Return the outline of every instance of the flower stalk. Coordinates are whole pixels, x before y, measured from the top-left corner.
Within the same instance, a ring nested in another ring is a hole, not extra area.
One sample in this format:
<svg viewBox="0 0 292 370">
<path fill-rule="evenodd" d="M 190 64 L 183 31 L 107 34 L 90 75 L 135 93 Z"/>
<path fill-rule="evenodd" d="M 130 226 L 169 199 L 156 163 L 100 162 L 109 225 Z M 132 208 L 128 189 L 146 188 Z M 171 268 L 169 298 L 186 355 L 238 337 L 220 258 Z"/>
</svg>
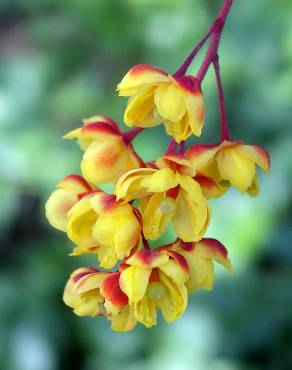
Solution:
<svg viewBox="0 0 292 370">
<path fill-rule="evenodd" d="M 220 73 L 219 59 L 218 55 L 216 55 L 213 60 L 213 64 L 216 78 L 217 86 L 218 97 L 219 101 L 220 115 L 221 136 L 222 141 L 226 140 L 230 141 L 231 139 L 228 126 L 226 113 L 224 95 L 223 87 L 221 78 Z"/>
</svg>

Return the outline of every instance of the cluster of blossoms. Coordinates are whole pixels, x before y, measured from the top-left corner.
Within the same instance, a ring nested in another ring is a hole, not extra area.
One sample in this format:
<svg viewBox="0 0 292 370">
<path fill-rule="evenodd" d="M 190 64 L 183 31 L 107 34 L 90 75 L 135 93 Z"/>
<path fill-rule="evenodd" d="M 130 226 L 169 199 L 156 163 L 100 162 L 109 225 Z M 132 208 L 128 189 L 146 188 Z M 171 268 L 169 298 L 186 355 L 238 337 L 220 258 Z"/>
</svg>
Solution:
<svg viewBox="0 0 292 370">
<path fill-rule="evenodd" d="M 74 244 L 71 255 L 76 256 L 87 253 L 94 254 L 103 270 L 91 267 L 79 268 L 71 274 L 64 291 L 64 302 L 79 316 L 104 316 L 111 321 L 112 329 L 118 331 L 129 331 L 139 322 L 148 327 L 155 325 L 159 308 L 166 322 L 171 322 L 179 318 L 187 307 L 188 295 L 199 289 L 211 290 L 214 282 L 214 260 L 231 272 L 231 266 L 226 248 L 216 239 L 204 237 L 212 214 L 207 199 L 220 197 L 232 186 L 255 197 L 258 192 L 257 166 L 265 171 L 269 171 L 269 155 L 263 148 L 231 140 L 227 127 L 221 82 L 219 73 L 217 49 L 223 26 L 232 0 L 226 0 L 217 20 L 180 69 L 173 76 L 151 65 L 137 65 L 128 72 L 117 87 L 119 95 L 129 97 L 124 116 L 125 125 L 136 127 L 125 132 L 121 131 L 118 124 L 108 117 L 97 116 L 84 120 L 83 125 L 64 136 L 68 140 L 75 139 L 84 153 L 81 162 L 81 175 L 69 175 L 60 181 L 46 203 L 46 215 L 52 226 L 64 232 Z M 196 144 L 185 150 L 184 143 L 191 135 L 200 136 L 204 122 L 205 109 L 201 83 L 210 64 L 214 65 L 218 87 L 221 118 L 221 141 L 215 144 Z M 154 161 L 144 162 L 137 154 L 132 145 L 132 140 L 146 128 L 157 126 L 163 122 L 167 134 L 173 138 L 164 154 Z M 211 37 L 211 43 L 197 77 L 186 75 L 186 69 L 199 49 Z M 148 241 L 160 239 L 171 221 L 177 237 L 172 243 L 152 249 Z M 115 185 L 114 195 L 105 193 L 96 185 L 111 182 Z"/>
</svg>

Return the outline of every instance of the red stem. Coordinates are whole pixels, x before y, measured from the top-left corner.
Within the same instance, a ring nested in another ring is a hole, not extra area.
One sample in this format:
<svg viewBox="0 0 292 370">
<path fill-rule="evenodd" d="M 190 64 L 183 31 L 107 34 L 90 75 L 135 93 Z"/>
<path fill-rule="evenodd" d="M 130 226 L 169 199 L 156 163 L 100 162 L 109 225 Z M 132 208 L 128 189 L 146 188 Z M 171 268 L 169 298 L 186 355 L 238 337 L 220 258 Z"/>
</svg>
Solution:
<svg viewBox="0 0 292 370">
<path fill-rule="evenodd" d="M 169 144 L 166 150 L 165 154 L 167 155 L 174 152 L 176 148 L 177 144 L 178 143 L 174 140 L 176 139 L 172 139 Z"/>
<path fill-rule="evenodd" d="M 188 56 L 183 63 L 179 68 L 173 75 L 173 77 L 177 77 L 178 78 L 185 75 L 186 72 L 188 68 L 192 62 L 194 58 L 212 34 L 212 30 L 210 29 L 207 34 L 203 37 L 193 50 Z"/>
<path fill-rule="evenodd" d="M 199 82 L 202 81 L 212 61 L 213 56 L 217 53 L 220 40 L 223 28 L 228 14 L 234 0 L 225 0 L 217 18 L 213 23 L 206 35 L 202 38 L 196 46 L 188 56 L 183 63 L 179 68 L 173 75 L 173 77 L 180 77 L 184 76 L 188 68 L 197 54 L 210 37 L 211 35 L 211 42 L 208 49 L 207 54 L 204 60 L 198 75 Z"/>
<path fill-rule="evenodd" d="M 233 0 L 225 0 L 217 18 L 213 24 L 211 28 L 212 31 L 211 40 L 205 57 L 199 71 L 197 75 L 198 81 L 201 83 L 206 74 L 211 63 L 213 63 L 214 58 L 218 55 L 218 49 L 222 33 L 225 23 L 227 17 L 229 13 L 231 7 L 233 3 Z"/>
<path fill-rule="evenodd" d="M 179 147 L 179 154 L 183 155 L 185 151 L 185 141 L 181 141 L 183 142 L 180 142 Z"/>
<path fill-rule="evenodd" d="M 142 234 L 142 239 L 144 247 L 144 249 L 149 250 L 151 250 L 151 248 L 149 244 L 148 239 L 147 241 L 143 233 Z"/>
<path fill-rule="evenodd" d="M 221 135 L 221 140 L 231 140 L 228 127 L 226 112 L 225 108 L 224 95 L 221 77 L 220 75 L 219 58 L 217 54 L 213 59 L 213 64 L 215 72 L 219 102 L 220 110 Z"/>
<path fill-rule="evenodd" d="M 145 129 L 143 128 L 138 127 L 134 128 L 128 131 L 123 133 L 123 137 L 125 141 L 130 142 L 139 134 Z"/>
</svg>

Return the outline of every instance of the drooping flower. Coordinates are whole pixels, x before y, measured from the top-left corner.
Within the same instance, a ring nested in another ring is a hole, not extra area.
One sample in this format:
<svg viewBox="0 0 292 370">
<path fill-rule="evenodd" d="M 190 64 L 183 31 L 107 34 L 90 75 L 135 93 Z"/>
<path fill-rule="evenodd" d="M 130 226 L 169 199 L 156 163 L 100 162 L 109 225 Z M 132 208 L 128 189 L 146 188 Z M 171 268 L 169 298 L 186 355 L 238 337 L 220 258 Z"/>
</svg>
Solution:
<svg viewBox="0 0 292 370">
<path fill-rule="evenodd" d="M 204 238 L 198 242 L 186 243 L 180 240 L 166 247 L 180 254 L 186 259 L 189 269 L 190 279 L 185 283 L 189 293 L 191 293 L 197 289 L 202 288 L 206 290 L 211 290 L 214 282 L 214 261 L 218 262 L 226 268 L 230 273 L 232 269 L 227 250 L 218 240 L 211 238 Z"/>
<path fill-rule="evenodd" d="M 46 203 L 45 208 L 46 216 L 51 225 L 57 229 L 65 232 L 66 230 L 68 219 L 67 214 L 70 209 L 78 202 L 81 197 L 90 192 L 98 190 L 94 186 L 88 183 L 85 179 L 78 175 L 68 175 L 61 180 L 57 185 L 58 189 L 53 192 L 50 196 Z"/>
<path fill-rule="evenodd" d="M 104 297 L 100 293 L 100 287 L 102 282 L 108 273 L 100 271 L 94 268 L 79 268 L 72 273 L 67 283 L 64 291 L 63 298 L 65 304 L 72 308 L 75 314 L 79 316 L 89 316 L 93 317 L 106 314 L 103 305 L 104 301 Z"/>
<path fill-rule="evenodd" d="M 157 310 L 160 309 L 165 320 L 169 323 L 179 318 L 183 313 L 187 306 L 187 291 L 185 284 L 189 277 L 188 267 L 185 258 L 173 251 L 140 250 L 127 259 L 125 268 L 122 269 L 120 277 L 120 286 L 122 290 L 127 296 L 129 300 L 129 305 L 133 308 L 135 317 L 138 321 L 147 327 L 150 327 L 157 324 Z"/>
<path fill-rule="evenodd" d="M 94 268 L 84 267 L 76 270 L 72 273 L 66 285 L 63 296 L 63 299 L 66 305 L 72 308 L 74 313 L 79 316 L 89 316 L 93 317 L 100 316 L 106 316 L 112 323 L 112 329 L 116 331 L 127 331 L 132 329 L 136 324 L 136 320 L 133 314 L 133 311 L 128 304 L 128 298 L 121 290 L 119 284 L 120 272 L 102 272 Z"/>
<path fill-rule="evenodd" d="M 116 188 L 117 199 L 122 199 L 125 201 L 130 201 L 134 199 L 140 199 L 140 204 L 139 209 L 142 215 L 143 223 L 143 233 L 147 239 L 154 240 L 160 237 L 165 230 L 170 220 L 172 219 L 175 231 L 178 237 L 187 242 L 200 240 L 205 232 L 209 223 L 210 215 L 210 210 L 205 196 L 203 192 L 204 187 L 209 188 L 217 187 L 214 181 L 204 182 L 201 185 L 196 179 L 196 173 L 188 160 L 186 160 L 183 156 L 173 153 L 164 156 L 156 161 L 156 168 L 143 168 L 130 171 L 124 174 L 117 183 Z"/>
<path fill-rule="evenodd" d="M 105 183 L 114 181 L 123 173 L 131 169 L 141 167 L 143 163 L 134 150 L 129 140 L 124 136 L 116 122 L 105 116 L 95 116 L 84 120 L 83 126 L 70 132 L 63 137 L 67 139 L 76 139 L 84 153 L 81 163 L 81 170 L 84 177 L 89 181 L 95 183 Z"/>
<path fill-rule="evenodd" d="M 192 134 L 200 136 L 204 120 L 205 113 L 203 97 L 200 85 L 197 79 L 192 76 L 175 77 L 158 68 L 149 65 L 141 64 L 133 67 L 124 77 L 117 87 L 120 96 L 125 96 L 130 97 L 124 115 L 124 121 L 128 126 L 151 127 L 155 126 L 163 122 L 166 128 L 167 134 L 171 136 L 178 142 L 185 140 Z"/>
<path fill-rule="evenodd" d="M 269 154 L 264 148 L 253 145 L 246 145 L 239 141 L 228 141 L 226 140 L 217 145 L 203 144 L 198 144 L 194 145 L 186 151 L 185 156 L 192 164 L 194 168 L 215 180 L 222 193 L 231 185 L 237 188 L 242 192 L 247 192 L 251 195 L 257 195 L 258 191 L 258 178 L 256 172 L 256 165 L 266 172 L 269 172 L 270 164 Z"/>
<path fill-rule="evenodd" d="M 68 214 L 67 235 L 77 246 L 73 251 L 72 255 L 79 255 L 85 253 L 92 253 L 97 254 L 100 265 L 105 268 L 111 268 L 117 263 L 118 259 L 124 259 L 134 248 L 138 247 L 141 237 L 141 222 L 139 214 L 130 204 L 117 201 L 115 196 L 100 191 L 85 196 L 71 208 Z"/>
</svg>

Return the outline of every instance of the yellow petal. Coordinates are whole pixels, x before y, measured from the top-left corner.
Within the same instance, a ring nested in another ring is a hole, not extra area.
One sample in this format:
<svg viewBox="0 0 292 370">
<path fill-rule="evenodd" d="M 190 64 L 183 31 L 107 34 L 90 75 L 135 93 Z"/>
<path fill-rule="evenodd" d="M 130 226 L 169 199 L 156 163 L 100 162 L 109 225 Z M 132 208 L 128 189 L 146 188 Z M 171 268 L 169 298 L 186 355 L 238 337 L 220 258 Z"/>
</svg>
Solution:
<svg viewBox="0 0 292 370">
<path fill-rule="evenodd" d="M 75 243 L 80 246 L 95 246 L 96 242 L 92 235 L 92 230 L 98 216 L 92 209 L 90 205 L 90 199 L 86 198 L 82 198 L 81 200 L 72 207 L 68 213 L 68 217 L 67 232 L 69 238 Z"/>
<path fill-rule="evenodd" d="M 186 151 L 185 156 L 191 163 L 193 167 L 197 170 L 201 170 L 204 167 L 208 165 L 211 160 L 214 160 L 214 157 L 217 152 L 220 148 L 220 146 L 219 145 L 207 144 L 197 144 L 192 146 Z"/>
<path fill-rule="evenodd" d="M 152 174 L 149 175 L 144 177 L 140 182 L 140 186 L 146 188 L 146 189 L 149 193 L 154 192 L 164 192 L 168 190 L 177 186 L 178 184 L 176 177 L 176 176 L 173 170 L 169 168 L 164 168 L 159 170 L 158 170 Z"/>
<path fill-rule="evenodd" d="M 151 300 L 146 294 L 139 302 L 135 304 L 135 316 L 139 322 L 146 326 L 148 328 L 149 328 L 157 324 L 157 317 L 156 310 L 157 310 L 155 301 Z"/>
<path fill-rule="evenodd" d="M 150 168 L 142 168 L 140 169 L 134 169 L 127 172 L 120 177 L 116 184 L 115 193 L 117 197 L 117 200 L 122 199 L 129 201 L 133 199 L 138 199 L 143 197 L 148 194 L 147 189 L 141 186 L 141 180 L 145 177 L 153 174 L 157 170 Z"/>
<path fill-rule="evenodd" d="M 217 154 L 217 163 L 218 169 L 223 180 L 230 181 L 231 184 L 236 187 L 242 192 L 246 191 L 252 184 L 255 174 L 255 164 L 249 159 L 238 151 L 236 146 L 229 148 L 220 150 Z"/>
<path fill-rule="evenodd" d="M 254 197 L 258 195 L 259 191 L 259 180 L 257 174 L 256 174 L 253 180 L 252 184 L 250 188 L 248 188 L 247 192 L 249 195 Z"/>
<path fill-rule="evenodd" d="M 106 244 L 99 246 L 98 256 L 98 260 L 100 264 L 100 266 L 106 269 L 110 269 L 114 267 L 117 263 L 118 261 L 118 257 L 115 250 L 114 246 L 109 244 L 110 245 L 104 245 Z"/>
<path fill-rule="evenodd" d="M 156 115 L 154 110 L 155 106 L 154 101 L 154 88 L 149 88 L 134 96 L 129 99 L 127 105 L 124 116 L 124 120 L 125 124 L 131 127 L 133 125 L 145 128 L 149 127 L 153 127 L 161 123 L 161 118 Z"/>
<path fill-rule="evenodd" d="M 260 168 L 266 172 L 269 172 L 270 166 L 270 162 L 269 153 L 263 148 L 258 146 L 252 145 L 240 145 L 237 147 L 237 151 L 248 158 L 252 161 L 256 163 Z"/>
<path fill-rule="evenodd" d="M 164 82 L 168 82 L 169 80 L 168 74 L 159 68 L 144 64 L 140 64 L 133 67 L 124 77 L 117 87 L 120 96 L 129 96 L 138 93 L 142 88 L 143 90 L 146 86 L 153 85 L 157 85 Z"/>
<path fill-rule="evenodd" d="M 156 240 L 162 235 L 166 228 L 170 219 L 171 219 L 175 211 L 176 207 L 175 201 L 171 200 L 175 203 L 173 209 L 169 212 L 164 212 L 162 207 L 160 207 L 161 201 L 162 203 L 164 199 L 163 194 L 159 193 L 154 193 L 149 199 L 145 207 L 142 211 L 143 225 L 143 231 L 146 239 L 152 240 Z"/>
<path fill-rule="evenodd" d="M 178 319 L 184 312 L 187 306 L 188 297 L 187 290 L 185 286 L 181 284 L 181 285 L 175 283 L 168 277 L 162 272 L 159 272 L 159 277 L 161 282 L 167 289 L 167 293 L 163 295 L 163 296 L 157 303 L 161 310 L 162 314 L 164 318 L 167 323 L 173 322 L 173 321 Z"/>
<path fill-rule="evenodd" d="M 98 254 L 99 248 L 99 246 L 89 246 L 85 247 L 83 246 L 81 247 L 75 247 L 69 255 L 70 256 L 78 256 L 84 254 Z"/>
<path fill-rule="evenodd" d="M 84 154 L 81 163 L 81 170 L 83 175 L 88 181 L 96 183 L 106 183 L 114 180 L 125 171 L 128 157 L 127 148 L 120 141 L 116 140 L 117 141 L 110 141 L 102 143 L 94 141 L 89 145 Z"/>
<path fill-rule="evenodd" d="M 196 202 L 193 197 L 190 197 L 189 194 L 182 190 L 181 190 L 177 198 L 177 209 L 173 219 L 174 226 L 177 236 L 186 242 L 200 240 L 204 234 L 208 226 L 209 221 L 210 217 L 210 211 L 206 201 L 200 201 Z"/>
<path fill-rule="evenodd" d="M 46 216 L 50 224 L 57 229 L 61 231 L 66 232 L 67 223 L 68 221 L 67 214 L 70 209 L 77 203 L 78 199 L 75 193 L 62 189 L 58 189 L 52 193 L 46 203 L 45 208 Z"/>
<path fill-rule="evenodd" d="M 102 305 L 103 301 L 103 297 L 99 294 L 98 290 L 96 289 L 82 295 L 81 299 L 81 303 L 75 307 L 74 308 L 74 313 L 79 316 L 89 316 L 94 317 L 100 315 L 103 311 Z"/>
<path fill-rule="evenodd" d="M 114 247 L 114 239 L 116 227 L 118 220 L 116 217 L 104 216 L 99 216 L 94 225 L 93 224 L 92 234 L 97 243 L 104 246 L 110 246 Z"/>
<path fill-rule="evenodd" d="M 109 319 L 111 322 L 111 329 L 115 331 L 122 332 L 126 332 L 132 330 L 136 325 L 137 321 L 134 315 L 134 311 L 133 308 L 128 305 L 127 305 L 122 308 L 122 309 L 119 314 L 110 316 Z"/>
<path fill-rule="evenodd" d="M 184 284 L 189 278 L 189 272 L 188 270 L 184 270 L 174 259 L 169 259 L 168 262 L 160 266 L 159 267 L 159 268 L 163 273 L 169 277 L 175 282 L 178 284 Z"/>
<path fill-rule="evenodd" d="M 120 285 L 121 289 L 128 297 L 130 303 L 136 303 L 140 301 L 143 297 L 146 291 L 152 269 L 148 267 L 136 266 L 130 266 L 122 271 L 120 277 Z"/>
<path fill-rule="evenodd" d="M 182 253 L 187 260 L 189 266 L 190 274 L 190 279 L 187 281 L 186 286 L 190 294 L 197 289 L 202 288 L 208 290 L 212 288 L 214 277 L 213 265 L 212 261 L 198 255 L 194 253 L 190 253 L 186 252 L 187 253 Z"/>
<path fill-rule="evenodd" d="M 137 245 L 140 239 L 141 235 L 141 226 L 137 218 L 133 214 L 130 216 L 119 217 L 116 227 L 115 231 L 114 242 L 116 252 L 119 259 L 123 259 L 130 254 L 131 250 Z"/>
<path fill-rule="evenodd" d="M 200 136 L 205 119 L 205 110 L 204 105 L 203 94 L 201 93 L 196 94 L 198 95 L 189 94 L 185 94 L 186 105 L 187 109 L 188 124 L 191 128 L 192 133 L 197 136 Z"/>
<path fill-rule="evenodd" d="M 184 93 L 173 83 L 167 84 L 162 84 L 155 89 L 154 101 L 158 112 L 164 121 L 179 122 L 183 117 L 186 111 L 185 101 L 184 97 Z"/>
<path fill-rule="evenodd" d="M 164 125 L 166 130 L 166 133 L 170 136 L 174 138 L 177 143 L 179 143 L 186 140 L 190 137 L 192 133 L 190 128 L 187 114 L 185 114 L 181 119 L 181 120 L 175 122 L 167 120 L 164 121 Z"/>
</svg>

